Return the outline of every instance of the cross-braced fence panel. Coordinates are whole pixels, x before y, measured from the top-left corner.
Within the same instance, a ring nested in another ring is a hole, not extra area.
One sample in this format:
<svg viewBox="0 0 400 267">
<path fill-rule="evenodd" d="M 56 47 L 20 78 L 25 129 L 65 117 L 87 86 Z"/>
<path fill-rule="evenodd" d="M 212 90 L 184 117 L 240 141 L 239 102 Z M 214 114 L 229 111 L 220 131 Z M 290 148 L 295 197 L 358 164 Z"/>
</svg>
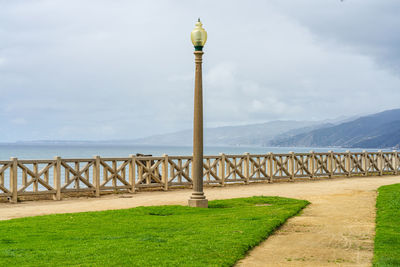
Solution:
<svg viewBox="0 0 400 267">
<path fill-rule="evenodd" d="M 365 155 L 364 153 L 352 153 L 348 155 L 350 162 L 349 167 L 350 165 L 350 174 L 363 174 L 363 176 L 366 172 Z"/>
<path fill-rule="evenodd" d="M 65 193 L 70 192 L 85 192 L 83 191 L 91 192 L 95 192 L 95 186 L 93 181 L 93 177 L 95 161 L 94 159 L 64 159 L 60 161 L 60 178 L 61 192 Z"/>
<path fill-rule="evenodd" d="M 192 164 L 192 158 L 190 157 L 169 157 L 168 160 L 168 166 L 165 167 L 169 168 L 169 171 L 168 184 L 173 186 L 174 185 L 189 185 L 193 184 L 191 176 Z M 166 170 L 166 173 L 168 173 L 168 170 Z"/>
<path fill-rule="evenodd" d="M 11 176 L 10 174 L 12 165 L 12 161 L 0 161 L 0 196 L 3 197 L 7 197 L 11 196 L 11 190 L 12 190 L 10 186 L 12 182 L 11 181 Z"/>
<path fill-rule="evenodd" d="M 396 169 L 395 164 L 396 157 L 396 153 L 394 152 L 386 152 L 381 154 L 381 159 L 382 163 L 381 168 L 381 172 L 394 173 L 395 173 Z"/>
<path fill-rule="evenodd" d="M 222 182 L 226 175 L 225 173 L 224 166 L 220 166 L 223 164 L 222 160 L 223 156 L 204 156 L 203 163 L 203 176 L 204 184 L 222 184 Z"/>
<path fill-rule="evenodd" d="M 298 154 L 293 154 L 293 159 L 294 169 L 293 167 L 294 172 L 293 176 L 296 177 L 302 178 L 309 177 L 313 177 L 312 168 L 313 155 L 308 153 L 296 153 Z"/>
<path fill-rule="evenodd" d="M 368 174 L 375 174 L 380 172 L 380 158 L 379 153 L 366 153 L 365 155 L 366 165 L 365 169 Z"/>
<path fill-rule="evenodd" d="M 165 186 L 165 183 L 161 173 L 162 165 L 164 161 L 164 157 L 137 157 L 135 161 L 137 170 L 137 175 L 136 186 L 137 188 L 152 187 L 161 187 Z"/>
<path fill-rule="evenodd" d="M 273 169 L 272 171 L 273 175 L 273 179 L 286 178 L 292 178 L 292 175 L 289 169 L 290 165 L 290 161 L 292 158 L 291 154 L 272 154 L 271 159 L 272 157 L 272 163 Z"/>
<path fill-rule="evenodd" d="M 242 181 L 245 182 L 249 179 L 245 176 L 245 168 L 247 157 L 244 155 L 225 155 L 225 183 L 234 182 L 238 182 Z"/>
<path fill-rule="evenodd" d="M 337 176 L 341 176 L 348 175 L 349 173 L 348 166 L 346 166 L 349 159 L 347 153 L 331 153 L 332 161 L 332 175 Z"/>
<path fill-rule="evenodd" d="M 315 168 L 314 172 L 314 176 L 328 176 L 330 175 L 329 164 L 328 164 L 330 156 L 330 153 L 315 153 L 314 156 L 314 168 Z"/>
<path fill-rule="evenodd" d="M 249 181 L 256 181 L 271 180 L 271 172 L 273 168 L 272 164 L 267 164 L 272 162 L 272 157 L 269 153 L 264 155 L 248 155 L 247 157 L 249 158 L 248 163 L 249 172 L 248 170 L 249 177 Z"/>
<path fill-rule="evenodd" d="M 18 195 L 41 194 L 55 194 L 56 190 L 54 180 L 54 172 L 55 160 L 35 160 L 37 161 L 29 160 L 22 160 L 18 161 L 17 168 L 17 173 L 18 177 L 21 177 L 21 183 L 18 187 Z"/>
</svg>

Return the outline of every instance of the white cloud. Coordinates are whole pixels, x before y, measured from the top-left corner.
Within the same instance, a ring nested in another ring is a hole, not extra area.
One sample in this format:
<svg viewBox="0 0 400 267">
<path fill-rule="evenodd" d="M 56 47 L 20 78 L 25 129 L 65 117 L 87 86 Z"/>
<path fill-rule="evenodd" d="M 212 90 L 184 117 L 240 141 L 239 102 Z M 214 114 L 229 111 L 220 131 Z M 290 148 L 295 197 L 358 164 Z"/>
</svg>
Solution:
<svg viewBox="0 0 400 267">
<path fill-rule="evenodd" d="M 315 0 L 285 1 L 203 1 L 198 3 L 175 1 L 162 2 L 130 1 L 107 1 L 43 0 L 39 1 L 3 1 L 0 15 L 0 118 L 12 134 L 0 133 L 0 142 L 24 139 L 108 139 L 129 138 L 184 129 L 192 126 L 194 58 L 189 35 L 199 14 L 209 35 L 203 59 L 205 118 L 208 126 L 252 123 L 278 119 L 319 119 L 364 113 L 371 113 L 398 106 L 400 80 L 394 62 L 398 62 L 400 17 L 393 15 L 400 5 L 394 1 L 331 1 L 324 3 Z M 15 118 L 24 118 L 29 124 L 11 123 Z"/>
</svg>

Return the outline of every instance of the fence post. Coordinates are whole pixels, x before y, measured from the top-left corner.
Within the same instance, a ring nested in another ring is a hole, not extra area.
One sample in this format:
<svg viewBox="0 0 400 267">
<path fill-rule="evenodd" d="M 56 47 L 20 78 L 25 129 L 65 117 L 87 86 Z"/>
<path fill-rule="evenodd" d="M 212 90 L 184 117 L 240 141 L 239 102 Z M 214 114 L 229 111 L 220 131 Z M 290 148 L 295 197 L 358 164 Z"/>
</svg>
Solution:
<svg viewBox="0 0 400 267">
<path fill-rule="evenodd" d="M 224 186 L 225 184 L 225 155 L 224 153 L 220 153 L 220 158 L 221 156 L 220 160 L 219 165 L 220 163 L 219 170 L 220 172 L 221 186 Z"/>
<path fill-rule="evenodd" d="M 162 165 L 162 177 L 164 185 L 164 190 L 167 191 L 168 189 L 168 166 L 169 162 L 168 160 L 168 156 L 167 154 L 163 154 L 164 159 Z"/>
<path fill-rule="evenodd" d="M 249 152 L 245 152 L 244 155 L 246 156 L 244 166 L 244 174 L 246 181 L 245 179 L 245 184 L 249 184 L 250 174 L 250 156 Z"/>
<path fill-rule="evenodd" d="M 369 168 L 369 165 L 368 152 L 364 150 L 363 149 L 363 153 L 364 167 L 364 175 L 367 176 L 368 176 L 369 170 L 368 172 Z"/>
<path fill-rule="evenodd" d="M 270 151 L 267 155 L 268 168 L 269 182 L 272 183 L 273 181 L 274 172 L 273 165 L 273 153 L 271 152 Z"/>
<path fill-rule="evenodd" d="M 315 153 L 312 149 L 310 152 L 309 150 L 310 155 L 309 166 L 308 166 L 310 174 L 310 177 L 311 179 L 314 178 L 315 166 Z"/>
<path fill-rule="evenodd" d="M 289 168 L 290 176 L 290 180 L 293 181 L 294 181 L 295 171 L 295 155 L 293 151 L 291 151 L 289 152 L 290 156 L 289 157 L 290 159 L 289 164 L 290 162 Z"/>
<path fill-rule="evenodd" d="M 16 157 L 12 157 L 9 159 L 13 162 L 12 163 L 10 171 L 10 187 L 12 195 L 10 201 L 12 203 L 17 203 L 18 201 L 18 160 Z"/>
<path fill-rule="evenodd" d="M 378 153 L 378 162 L 379 176 L 382 176 L 383 174 L 384 165 L 383 154 L 382 150 L 379 150 Z"/>
<path fill-rule="evenodd" d="M 351 173 L 351 153 L 348 149 L 346 152 L 346 167 L 347 177 L 350 177 Z"/>
<path fill-rule="evenodd" d="M 333 174 L 333 151 L 329 150 L 331 151 L 328 151 L 329 155 L 328 156 L 328 161 L 327 159 L 329 173 L 328 176 L 330 178 L 332 178 Z"/>
<path fill-rule="evenodd" d="M 56 193 L 54 197 L 55 200 L 61 200 L 61 157 L 57 156 L 55 157 L 54 158 L 55 162 L 54 169 L 54 183 L 56 191 Z"/>
<path fill-rule="evenodd" d="M 130 190 L 130 193 L 134 193 L 136 189 L 136 156 L 132 154 L 128 156 L 130 157 L 129 171 L 129 182 L 131 186 Z"/>
<path fill-rule="evenodd" d="M 95 196 L 98 197 L 100 196 L 100 156 L 95 156 L 94 169 L 94 173 L 93 171 L 94 176 L 93 177 L 93 181 L 95 189 Z"/>
<path fill-rule="evenodd" d="M 392 161 L 393 161 L 392 163 L 394 171 L 394 174 L 397 175 L 398 173 L 398 160 L 397 151 L 395 150 L 393 150 L 393 157 Z"/>
</svg>

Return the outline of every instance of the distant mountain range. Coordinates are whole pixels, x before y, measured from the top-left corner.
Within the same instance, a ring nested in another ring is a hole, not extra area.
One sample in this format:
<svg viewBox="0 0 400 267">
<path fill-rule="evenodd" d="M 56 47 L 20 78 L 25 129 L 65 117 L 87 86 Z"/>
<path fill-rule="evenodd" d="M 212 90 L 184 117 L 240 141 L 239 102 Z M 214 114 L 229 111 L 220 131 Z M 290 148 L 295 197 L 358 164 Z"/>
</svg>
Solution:
<svg viewBox="0 0 400 267">
<path fill-rule="evenodd" d="M 356 148 L 400 148 L 400 109 L 394 109 L 371 115 L 361 117 L 351 121 L 342 123 L 337 125 L 313 130 L 288 137 L 282 136 L 276 138 L 270 142 L 270 146 L 286 146 L 325 147 L 331 146 Z"/>
<path fill-rule="evenodd" d="M 269 145 L 270 141 L 278 136 L 283 137 L 290 137 L 316 129 L 332 126 L 334 124 L 311 121 L 273 121 L 271 122 L 239 126 L 229 126 L 213 128 L 208 128 L 204 129 L 204 144 L 210 146 L 265 146 Z M 133 140 L 132 142 L 143 145 L 156 145 L 189 146 L 192 144 L 193 140 L 192 130 L 186 130 L 168 134 L 156 135 L 144 138 Z"/>
<path fill-rule="evenodd" d="M 210 128 L 204 129 L 204 141 L 205 145 L 214 146 L 263 146 L 299 147 L 337 147 L 360 148 L 400 148 L 400 109 L 395 109 L 361 117 L 343 118 L 338 120 L 316 121 L 275 121 L 259 124 Z M 192 145 L 192 130 L 187 130 L 163 135 L 159 135 L 133 140 L 134 143 L 141 144 L 164 145 Z"/>
<path fill-rule="evenodd" d="M 207 146 L 259 146 L 292 147 L 337 147 L 360 148 L 392 148 L 396 149 L 400 148 L 400 108 L 366 116 L 320 121 L 275 121 L 263 123 L 238 126 L 229 126 L 204 129 L 204 144 Z M 24 144 L 46 144 L 50 145 L 61 144 L 89 144 L 126 145 L 124 144 L 137 145 L 170 146 L 192 146 L 192 130 L 185 130 L 173 133 L 157 135 L 133 140 L 84 141 L 71 141 L 57 140 L 51 141 L 47 140 L 39 141 L 17 142 Z"/>
</svg>

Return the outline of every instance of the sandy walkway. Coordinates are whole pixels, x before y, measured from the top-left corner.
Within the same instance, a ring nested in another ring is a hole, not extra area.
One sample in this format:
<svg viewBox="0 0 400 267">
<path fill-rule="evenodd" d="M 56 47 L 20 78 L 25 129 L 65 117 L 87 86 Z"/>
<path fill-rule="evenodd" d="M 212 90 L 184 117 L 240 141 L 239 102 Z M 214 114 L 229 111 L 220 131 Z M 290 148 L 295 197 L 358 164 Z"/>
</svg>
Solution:
<svg viewBox="0 0 400 267">
<path fill-rule="evenodd" d="M 400 177 L 386 176 L 382 177 L 354 178 L 348 179 L 344 178 L 318 181 L 275 184 L 258 184 L 229 186 L 222 188 L 206 188 L 205 190 L 208 200 L 259 195 L 276 195 L 310 200 L 311 204 L 305 209 L 301 216 L 290 219 L 279 231 L 253 250 L 249 254 L 239 265 L 246 266 L 325 266 L 329 265 L 342 266 L 369 266 L 372 258 L 375 212 L 375 205 L 376 189 L 382 185 L 400 183 Z M 130 195 L 109 195 L 97 199 L 91 198 L 70 199 L 61 201 L 47 201 L 25 202 L 17 204 L 0 204 L 0 220 L 29 216 L 57 213 L 91 211 L 126 208 L 144 205 L 177 204 L 186 204 L 191 191 L 179 189 L 166 192 L 142 192 Z"/>
<path fill-rule="evenodd" d="M 332 188 L 332 192 L 325 195 L 317 195 L 306 197 L 312 204 L 304 210 L 302 214 L 289 220 L 283 227 L 259 246 L 253 249 L 245 259 L 240 262 L 238 266 L 370 266 L 373 254 L 373 243 L 375 223 L 375 209 L 376 189 L 380 184 L 363 182 L 359 187 L 354 189 L 344 188 L 339 192 L 338 188 Z"/>
</svg>

